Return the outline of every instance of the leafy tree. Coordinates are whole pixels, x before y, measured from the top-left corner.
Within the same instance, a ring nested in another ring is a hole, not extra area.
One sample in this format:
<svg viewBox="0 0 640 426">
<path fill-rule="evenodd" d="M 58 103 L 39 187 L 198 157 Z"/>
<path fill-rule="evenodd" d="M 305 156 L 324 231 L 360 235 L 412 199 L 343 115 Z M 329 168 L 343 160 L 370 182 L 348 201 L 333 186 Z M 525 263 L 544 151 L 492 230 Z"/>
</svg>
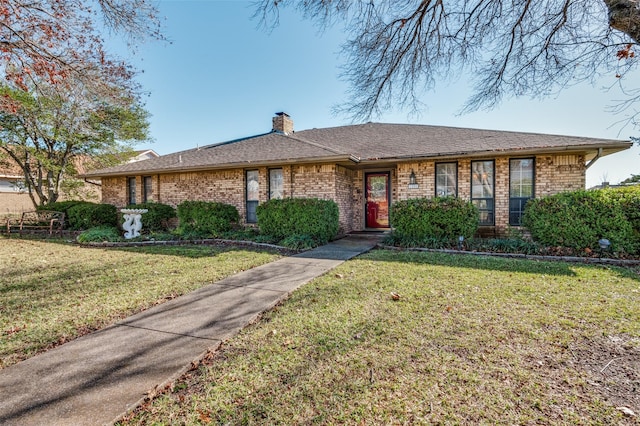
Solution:
<svg viewBox="0 0 640 426">
<path fill-rule="evenodd" d="M 148 0 L 35 0 L 26 2 L 21 0 L 0 0 L 0 70 L 4 73 L 7 83 L 25 91 L 38 90 L 42 81 L 48 86 L 59 86 L 59 90 L 67 90 L 81 81 L 85 91 L 96 91 L 107 90 L 119 81 L 120 86 L 128 82 L 130 90 L 135 87 L 131 79 L 132 71 L 126 63 L 110 58 L 105 51 L 100 33 L 102 28 L 125 35 L 132 44 L 147 37 L 162 39 L 156 7 Z"/>
<path fill-rule="evenodd" d="M 636 49 L 640 36 L 640 7 L 637 0 L 403 0 L 258 0 L 256 14 L 266 26 L 277 25 L 280 8 L 292 6 L 323 28 L 338 22 L 343 22 L 348 38 L 344 45 L 347 62 L 343 76 L 351 84 L 351 100 L 339 109 L 357 119 L 368 119 L 393 105 L 409 108 L 415 112 L 421 108 L 420 94 L 423 90 L 433 88 L 438 79 L 454 79 L 465 72 L 474 77 L 474 90 L 463 111 L 494 107 L 506 96 L 522 96 L 543 97 L 576 82 L 591 81 L 601 75 L 608 75 L 624 89 L 629 98 L 616 106 L 620 111 L 630 107 L 640 98 L 637 87 L 626 88 L 625 76 L 637 63 Z"/>
<path fill-rule="evenodd" d="M 622 184 L 629 184 L 633 183 L 640 182 L 640 175 L 632 175 L 632 176 L 620 182 Z"/>
<path fill-rule="evenodd" d="M 73 176 L 88 158 L 102 160 L 110 158 L 104 165 L 121 158 L 120 153 L 134 142 L 146 139 L 148 129 L 147 114 L 140 105 L 140 88 L 133 78 L 134 72 L 130 65 L 107 54 L 101 34 L 106 31 L 124 36 L 132 47 L 146 38 L 163 39 L 155 4 L 150 0 L 0 0 L 0 72 L 5 78 L 0 85 L 0 153 L 3 160 L 18 165 L 24 173 L 26 188 L 36 206 L 57 201 L 63 184 L 71 191 L 80 184 Z"/>
<path fill-rule="evenodd" d="M 46 83 L 40 83 L 39 93 L 25 91 L 4 85 L 0 85 L 0 97 L 6 108 L 0 108 L 0 151 L 23 171 L 26 189 L 36 207 L 58 201 L 65 178 L 73 177 L 81 166 L 85 167 L 88 161 L 114 161 L 119 158 L 118 153 L 130 148 L 133 143 L 147 139 L 148 129 L 147 112 L 122 88 L 112 87 L 110 93 L 97 97 L 83 92 L 81 82 L 75 91 L 65 93 Z"/>
</svg>

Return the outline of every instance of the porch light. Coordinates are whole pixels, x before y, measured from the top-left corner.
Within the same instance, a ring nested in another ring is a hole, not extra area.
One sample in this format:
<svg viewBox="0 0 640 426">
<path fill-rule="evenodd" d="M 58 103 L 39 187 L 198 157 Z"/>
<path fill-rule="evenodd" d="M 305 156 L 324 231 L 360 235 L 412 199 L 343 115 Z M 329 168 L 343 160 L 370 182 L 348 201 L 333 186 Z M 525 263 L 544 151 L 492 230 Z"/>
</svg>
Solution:
<svg viewBox="0 0 640 426">
<path fill-rule="evenodd" d="M 409 178 L 409 182 L 408 187 L 410 189 L 418 189 L 419 187 L 414 170 L 412 168 L 411 171 Z"/>
</svg>

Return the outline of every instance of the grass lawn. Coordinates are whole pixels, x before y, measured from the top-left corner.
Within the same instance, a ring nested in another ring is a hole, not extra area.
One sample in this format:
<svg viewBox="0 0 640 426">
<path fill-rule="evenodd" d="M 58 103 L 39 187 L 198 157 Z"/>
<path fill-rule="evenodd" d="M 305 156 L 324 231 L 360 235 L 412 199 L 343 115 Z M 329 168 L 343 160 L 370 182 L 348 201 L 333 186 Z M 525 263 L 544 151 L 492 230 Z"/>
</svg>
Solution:
<svg viewBox="0 0 640 426">
<path fill-rule="evenodd" d="M 346 263 L 295 292 L 292 297 L 210 355 L 158 397 L 124 420 L 123 424 L 479 424 L 584 425 L 637 424 L 638 417 L 629 417 L 616 407 L 625 406 L 640 416 L 640 271 L 596 266 L 438 254 L 377 250 Z"/>
<path fill-rule="evenodd" d="M 216 281 L 227 276 L 271 261 L 279 257 L 277 254 L 230 247 L 200 246 L 155 247 L 116 249 L 85 248 L 68 244 L 33 240 L 9 239 L 0 236 L 0 368 L 8 366 L 44 350 L 94 330 L 99 329 L 131 314 Z"/>
</svg>

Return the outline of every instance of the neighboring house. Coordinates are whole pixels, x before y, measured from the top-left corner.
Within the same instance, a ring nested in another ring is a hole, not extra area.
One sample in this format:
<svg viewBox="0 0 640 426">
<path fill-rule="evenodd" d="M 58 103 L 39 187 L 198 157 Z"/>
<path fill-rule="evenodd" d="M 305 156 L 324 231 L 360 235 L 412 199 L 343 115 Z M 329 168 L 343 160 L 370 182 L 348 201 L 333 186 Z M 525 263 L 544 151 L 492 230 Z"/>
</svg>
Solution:
<svg viewBox="0 0 640 426">
<path fill-rule="evenodd" d="M 14 163 L 9 158 L 5 158 L 0 164 L 0 214 L 20 213 L 26 211 L 30 211 L 34 209 L 33 203 L 25 188 L 23 172 L 21 168 Z M 101 194 L 99 181 L 87 181 L 83 187 L 74 189 L 74 194 L 62 194 L 60 200 L 61 201 L 67 198 L 79 198 L 95 201 L 100 201 Z M 141 151 L 134 151 L 126 161 L 130 163 L 160 157 L 154 150 L 143 150 Z M 86 172 L 84 164 L 84 161 L 78 161 L 77 168 L 81 173 Z"/>
<path fill-rule="evenodd" d="M 25 192 L 24 185 L 24 178 L 21 173 L 21 169 L 15 165 L 4 162 L 0 164 L 0 214 L 17 213 L 24 211 L 33 210 L 33 205 L 29 195 Z"/>
<path fill-rule="evenodd" d="M 147 149 L 149 150 L 140 150 L 134 151 L 131 157 L 127 161 L 128 163 L 132 163 L 150 159 L 157 158 L 159 157 L 159 153 L 158 155 L 154 150 Z"/>
<path fill-rule="evenodd" d="M 608 182 L 601 182 L 603 183 L 587 188 L 590 190 L 597 190 L 609 188 L 621 188 L 635 186 L 640 186 L 640 182 L 635 182 L 627 183 L 611 184 Z"/>
<path fill-rule="evenodd" d="M 85 178 L 102 178 L 102 201 L 121 207 L 131 203 L 153 201 L 175 206 L 186 200 L 216 201 L 236 205 L 245 223 L 256 223 L 256 206 L 271 198 L 294 197 L 311 197 L 334 200 L 339 205 L 341 232 L 347 232 L 391 227 L 388 208 L 392 202 L 410 198 L 450 195 L 473 201 L 480 211 L 481 231 L 485 234 L 503 234 L 509 226 L 519 226 L 526 200 L 568 190 L 585 189 L 585 170 L 600 157 L 630 148 L 632 142 L 577 137 L 419 125 L 371 123 L 294 132 L 292 119 L 286 113 L 278 113 L 273 119 L 273 130 L 268 133 L 165 155 L 139 163 L 128 164 L 88 173 Z"/>
</svg>

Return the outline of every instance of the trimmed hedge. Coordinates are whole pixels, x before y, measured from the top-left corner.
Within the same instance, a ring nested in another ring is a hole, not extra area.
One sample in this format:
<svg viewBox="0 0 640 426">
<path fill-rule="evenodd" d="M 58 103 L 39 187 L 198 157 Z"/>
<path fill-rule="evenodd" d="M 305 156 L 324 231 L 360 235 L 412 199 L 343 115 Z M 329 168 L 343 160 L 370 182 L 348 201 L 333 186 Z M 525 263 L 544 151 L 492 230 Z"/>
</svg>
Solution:
<svg viewBox="0 0 640 426">
<path fill-rule="evenodd" d="M 258 226 L 263 234 L 272 236 L 279 240 L 290 238 L 295 239 L 297 244 L 305 240 L 305 236 L 311 238 L 318 244 L 323 244 L 335 238 L 339 229 L 339 210 L 337 204 L 331 200 L 323 200 L 315 198 L 288 198 L 286 199 L 272 199 L 258 206 L 257 213 Z"/>
<path fill-rule="evenodd" d="M 116 207 L 110 204 L 99 204 L 87 202 L 83 202 L 75 205 L 68 209 L 67 213 L 69 228 L 75 230 L 86 230 L 91 228 L 104 226 L 113 227 L 118 227 L 118 215 Z"/>
<path fill-rule="evenodd" d="M 634 230 L 634 233 L 640 242 L 640 185 L 635 185 L 633 186 L 618 188 L 613 188 L 602 190 L 606 195 L 613 198 L 619 203 L 624 215 L 625 215 Z"/>
<path fill-rule="evenodd" d="M 225 232 L 230 231 L 239 220 L 239 214 L 236 207 L 232 205 L 216 202 L 194 201 L 185 201 L 177 206 L 177 214 L 179 221 L 178 234 L 183 236 L 206 237 L 216 237 Z"/>
<path fill-rule="evenodd" d="M 127 208 L 134 209 L 146 209 L 149 211 L 142 215 L 143 232 L 149 232 L 168 231 L 170 220 L 177 217 L 176 209 L 169 205 L 152 202 L 146 202 L 148 203 L 143 203 L 127 206 Z"/>
<path fill-rule="evenodd" d="M 393 226 L 393 233 L 397 240 L 420 242 L 428 239 L 445 240 L 456 240 L 460 235 L 467 239 L 472 237 L 478 229 L 479 215 L 477 208 L 470 202 L 454 197 L 436 197 L 434 198 L 417 198 L 398 201 L 392 204 L 390 212 L 390 219 Z"/>
<path fill-rule="evenodd" d="M 581 251 L 587 249 L 595 251 L 599 250 L 598 239 L 605 238 L 611 242 L 610 251 L 617 252 L 635 253 L 639 247 L 638 230 L 638 214 L 636 209 L 640 206 L 640 192 L 634 196 L 611 189 L 591 191 L 582 190 L 562 193 L 528 201 L 522 223 L 530 232 L 533 240 L 543 245 L 567 247 Z M 631 224 L 635 221 L 636 230 Z"/>
<path fill-rule="evenodd" d="M 42 211 L 54 211 L 63 212 L 65 215 L 65 226 L 69 225 L 69 209 L 78 205 L 85 204 L 95 204 L 87 201 L 77 200 L 70 200 L 68 201 L 63 201 L 51 203 L 37 207 L 37 210 Z"/>
</svg>

